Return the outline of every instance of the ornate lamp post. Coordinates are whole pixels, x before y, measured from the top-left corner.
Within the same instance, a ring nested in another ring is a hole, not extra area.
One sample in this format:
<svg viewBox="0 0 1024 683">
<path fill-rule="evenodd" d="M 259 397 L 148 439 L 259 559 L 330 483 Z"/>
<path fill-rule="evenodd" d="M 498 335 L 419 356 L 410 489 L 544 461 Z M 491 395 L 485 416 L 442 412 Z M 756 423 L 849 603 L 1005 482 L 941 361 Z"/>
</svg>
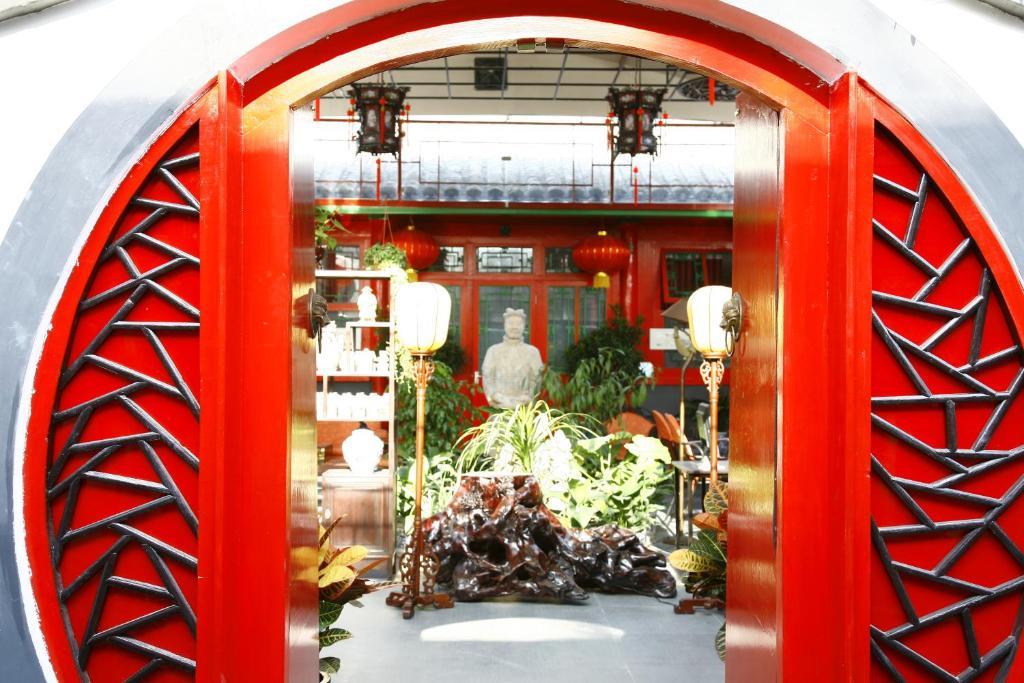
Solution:
<svg viewBox="0 0 1024 683">
<path fill-rule="evenodd" d="M 724 359 L 732 354 L 739 331 L 742 312 L 741 300 L 738 294 L 734 294 L 731 288 L 722 286 L 706 286 L 695 291 L 689 298 L 687 304 L 687 315 L 689 322 L 689 332 L 692 345 L 704 358 L 700 370 L 702 378 L 710 392 L 710 454 L 710 479 L 713 484 L 718 479 L 718 413 L 719 387 L 724 374 Z"/>
<path fill-rule="evenodd" d="M 446 289 L 436 283 L 416 282 L 401 287 L 396 294 L 393 313 L 398 339 L 413 354 L 416 391 L 415 497 L 413 533 L 399 563 L 403 585 L 402 591 L 390 594 L 387 599 L 387 605 L 401 607 L 404 619 L 411 619 L 417 606 L 454 607 L 449 595 L 433 591 L 439 562 L 437 555 L 425 548 L 422 524 L 422 504 L 424 473 L 424 433 L 426 388 L 434 369 L 432 354 L 443 345 L 446 339 L 451 309 L 451 298 Z"/>
</svg>

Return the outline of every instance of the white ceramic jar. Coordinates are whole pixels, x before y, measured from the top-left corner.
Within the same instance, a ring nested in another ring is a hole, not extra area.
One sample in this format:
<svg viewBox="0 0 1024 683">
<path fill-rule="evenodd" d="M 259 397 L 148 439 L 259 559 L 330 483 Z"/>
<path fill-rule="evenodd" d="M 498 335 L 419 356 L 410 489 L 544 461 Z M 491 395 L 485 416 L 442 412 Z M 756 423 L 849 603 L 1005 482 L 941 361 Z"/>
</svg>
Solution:
<svg viewBox="0 0 1024 683">
<path fill-rule="evenodd" d="M 316 361 L 318 370 L 326 372 L 333 372 L 337 370 L 341 353 L 341 349 L 339 329 L 333 320 L 321 329 L 321 340 L 317 350 Z"/>
<path fill-rule="evenodd" d="M 376 469 L 384 450 L 384 442 L 371 430 L 362 426 L 355 430 L 342 443 L 342 451 L 345 461 L 353 472 L 357 474 L 372 474 Z"/>
</svg>

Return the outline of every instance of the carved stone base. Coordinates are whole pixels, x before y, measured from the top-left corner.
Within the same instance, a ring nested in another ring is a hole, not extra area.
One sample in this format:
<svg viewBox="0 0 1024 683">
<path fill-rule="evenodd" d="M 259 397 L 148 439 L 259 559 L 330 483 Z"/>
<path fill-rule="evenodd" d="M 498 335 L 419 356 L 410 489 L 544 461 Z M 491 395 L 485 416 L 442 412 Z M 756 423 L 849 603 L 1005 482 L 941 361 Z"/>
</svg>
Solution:
<svg viewBox="0 0 1024 683">
<path fill-rule="evenodd" d="M 661 555 L 643 546 L 635 534 L 611 525 L 586 531 L 567 529 L 544 504 L 539 484 L 531 475 L 464 475 L 452 500 L 445 510 L 424 522 L 426 545 L 436 553 L 440 561 L 437 576 L 438 584 L 450 584 L 456 600 L 471 601 L 502 596 L 508 596 L 576 602 L 588 599 L 587 588 L 608 592 L 631 592 L 662 597 L 675 597 L 676 584 Z"/>
</svg>

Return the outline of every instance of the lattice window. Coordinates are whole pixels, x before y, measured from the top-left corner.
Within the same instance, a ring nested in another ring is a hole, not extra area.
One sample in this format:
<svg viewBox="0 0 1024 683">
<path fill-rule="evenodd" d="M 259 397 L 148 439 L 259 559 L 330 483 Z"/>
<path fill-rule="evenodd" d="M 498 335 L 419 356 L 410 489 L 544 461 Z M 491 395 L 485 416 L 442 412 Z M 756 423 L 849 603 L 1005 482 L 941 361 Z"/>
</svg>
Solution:
<svg viewBox="0 0 1024 683">
<path fill-rule="evenodd" d="M 881 129 L 876 136 L 873 271 L 872 432 L 872 613 L 871 644 L 876 676 L 897 681 L 914 680 L 956 681 L 1005 679 L 1016 652 L 1024 619 L 1024 507 L 1020 502 L 1024 479 L 1024 358 L 1010 318 L 985 261 L 940 192 L 890 135 Z"/>
<path fill-rule="evenodd" d="M 428 271 L 439 272 L 461 273 L 465 270 L 464 261 L 464 255 L 465 249 L 461 246 L 441 246 L 438 259 L 428 269 Z"/>
<path fill-rule="evenodd" d="M 577 273 L 581 271 L 577 268 L 572 258 L 572 253 L 573 249 L 570 247 L 549 247 L 544 249 L 545 255 L 545 272 L 550 273 Z"/>
<path fill-rule="evenodd" d="M 477 263 L 477 272 L 482 273 L 533 273 L 533 247 L 478 247 L 476 251 Z"/>
<path fill-rule="evenodd" d="M 162 668 L 194 676 L 199 518 L 197 514 L 199 456 L 198 451 L 199 260 L 198 133 L 195 129 L 154 169 L 124 213 L 98 261 L 77 312 L 52 419 L 52 451 L 46 478 L 52 533 L 51 543 L 58 593 L 76 661 L 84 676 L 96 680 L 139 680 Z"/>
</svg>

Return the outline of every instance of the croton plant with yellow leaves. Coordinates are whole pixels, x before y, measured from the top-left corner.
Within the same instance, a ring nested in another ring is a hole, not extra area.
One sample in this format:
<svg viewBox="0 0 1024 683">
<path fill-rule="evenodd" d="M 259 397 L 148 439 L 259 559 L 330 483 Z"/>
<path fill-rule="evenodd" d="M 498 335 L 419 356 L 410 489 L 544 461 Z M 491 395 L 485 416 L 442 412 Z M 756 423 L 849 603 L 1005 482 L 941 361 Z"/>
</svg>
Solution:
<svg viewBox="0 0 1024 683">
<path fill-rule="evenodd" d="M 685 574 L 685 589 L 696 598 L 711 599 L 724 605 L 726 596 L 728 503 L 727 486 L 724 482 L 715 482 L 710 485 L 704 499 L 703 512 L 694 516 L 693 521 L 699 531 L 688 547 L 674 551 L 669 557 L 670 564 Z M 715 636 L 715 644 L 719 657 L 724 660 L 725 650 L 725 623 Z"/>
<path fill-rule="evenodd" d="M 319 607 L 319 643 L 321 649 L 352 636 L 347 629 L 333 627 L 346 604 L 353 603 L 359 607 L 358 599 L 365 595 L 394 584 L 389 583 L 368 581 L 361 576 L 383 562 L 383 558 L 368 563 L 359 569 L 355 566 L 367 557 L 367 548 L 358 545 L 342 548 L 334 547 L 330 541 L 331 532 L 342 518 L 338 518 L 326 528 L 319 526 L 319 574 L 318 579 L 320 596 Z M 340 660 L 336 657 L 321 657 L 320 662 L 321 679 L 340 670 Z"/>
</svg>

